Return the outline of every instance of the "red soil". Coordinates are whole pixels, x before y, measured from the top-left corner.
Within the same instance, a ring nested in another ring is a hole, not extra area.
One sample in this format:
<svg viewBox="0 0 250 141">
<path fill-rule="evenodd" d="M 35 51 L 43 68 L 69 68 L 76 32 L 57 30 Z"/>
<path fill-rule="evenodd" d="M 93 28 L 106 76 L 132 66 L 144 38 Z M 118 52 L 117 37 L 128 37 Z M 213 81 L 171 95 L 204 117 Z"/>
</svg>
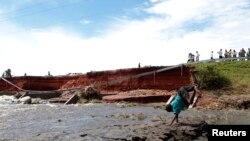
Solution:
<svg viewBox="0 0 250 141">
<path fill-rule="evenodd" d="M 149 68 L 131 69 L 127 69 L 111 71 L 94 72 L 90 72 L 85 75 L 81 75 L 78 79 L 73 79 L 69 81 L 60 87 L 63 88 L 67 88 L 77 86 L 86 86 L 91 84 L 95 84 L 98 85 L 101 90 L 120 91 L 124 91 L 138 89 L 152 89 L 173 90 L 179 88 L 180 86 L 190 84 L 190 78 L 191 74 L 190 73 L 189 68 L 184 68 L 181 77 L 181 69 L 179 68 L 163 72 L 157 73 L 156 72 L 155 77 L 152 73 L 152 75 L 144 76 L 139 78 L 131 79 L 113 84 L 109 84 L 114 80 L 116 80 L 122 78 L 139 74 L 146 72 L 149 72 L 163 68 L 164 67 L 147 67 Z"/>
<path fill-rule="evenodd" d="M 121 101 L 136 102 L 143 103 L 160 102 L 168 102 L 166 101 L 170 98 L 171 94 L 169 91 L 165 90 L 153 90 L 137 89 L 139 90 L 135 90 L 123 92 L 118 92 L 117 94 L 113 95 L 104 96 L 102 100 L 108 102 L 117 102 Z"/>
<path fill-rule="evenodd" d="M 165 90 L 169 91 L 177 89 L 181 86 L 190 84 L 190 79 L 191 75 L 190 68 L 186 67 L 174 69 L 154 74 L 132 79 L 130 79 L 120 82 L 112 84 L 110 83 L 113 81 L 121 78 L 128 77 L 147 72 L 149 72 L 160 69 L 165 67 L 147 67 L 143 68 L 123 69 L 120 70 L 108 71 L 90 72 L 82 75 L 74 76 L 62 76 L 58 77 L 58 76 L 54 77 L 54 76 L 49 77 L 37 76 L 28 76 L 16 77 L 8 78 L 9 81 L 22 88 L 28 90 L 56 90 L 66 88 L 79 87 L 83 87 L 87 86 L 91 84 L 96 84 L 101 91 L 105 91 L 109 92 L 116 91 L 125 91 L 141 89 Z M 18 90 L 0 79 L 0 91 L 7 91 L 12 92 Z M 137 98 L 134 96 L 129 96 L 133 97 Z M 159 95 L 157 92 L 156 95 Z M 163 97 L 164 95 L 160 94 Z M 152 100 L 155 98 L 151 98 Z"/>
</svg>

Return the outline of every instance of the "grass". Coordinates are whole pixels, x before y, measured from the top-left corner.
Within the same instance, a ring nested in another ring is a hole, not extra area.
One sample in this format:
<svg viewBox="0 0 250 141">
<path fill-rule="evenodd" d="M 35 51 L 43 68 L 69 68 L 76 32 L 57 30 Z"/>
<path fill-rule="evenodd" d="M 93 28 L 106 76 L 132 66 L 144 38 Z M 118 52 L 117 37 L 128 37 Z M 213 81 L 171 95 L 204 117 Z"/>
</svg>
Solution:
<svg viewBox="0 0 250 141">
<path fill-rule="evenodd" d="M 195 64 L 194 66 L 196 71 L 198 71 L 196 76 L 198 80 L 198 81 L 202 83 L 201 86 L 206 89 L 219 89 L 231 87 L 234 88 L 240 87 L 241 88 L 249 88 L 250 86 L 250 61 L 222 61 L 224 62 L 220 62 L 214 63 L 215 62 L 200 64 Z"/>
</svg>

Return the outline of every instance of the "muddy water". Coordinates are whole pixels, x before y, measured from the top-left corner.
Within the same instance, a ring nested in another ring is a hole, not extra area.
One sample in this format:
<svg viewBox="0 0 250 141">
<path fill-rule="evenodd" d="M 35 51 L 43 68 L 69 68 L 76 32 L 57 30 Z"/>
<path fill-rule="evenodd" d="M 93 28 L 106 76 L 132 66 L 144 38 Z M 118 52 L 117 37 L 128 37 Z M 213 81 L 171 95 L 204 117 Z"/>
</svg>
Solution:
<svg viewBox="0 0 250 141">
<path fill-rule="evenodd" d="M 135 131 L 144 128 L 148 128 L 155 124 L 168 124 L 173 117 L 173 113 L 168 113 L 161 109 L 157 109 L 152 106 L 148 105 L 127 106 L 126 104 L 97 104 L 75 105 L 66 105 L 44 104 L 33 105 L 11 104 L 9 103 L 0 105 L 0 140 L 76 140 L 132 140 L 132 137 L 139 133 Z M 179 120 L 183 123 L 194 123 L 200 121 L 205 121 L 210 124 L 250 124 L 250 110 L 204 110 L 190 109 L 181 113 Z M 145 134 L 143 131 L 139 134 Z"/>
</svg>

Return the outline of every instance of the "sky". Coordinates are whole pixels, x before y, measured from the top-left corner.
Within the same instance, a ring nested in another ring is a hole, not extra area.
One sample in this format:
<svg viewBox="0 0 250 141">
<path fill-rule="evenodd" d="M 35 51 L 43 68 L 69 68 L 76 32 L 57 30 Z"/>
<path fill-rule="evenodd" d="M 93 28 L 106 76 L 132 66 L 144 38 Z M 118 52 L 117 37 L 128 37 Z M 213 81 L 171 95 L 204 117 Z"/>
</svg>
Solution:
<svg viewBox="0 0 250 141">
<path fill-rule="evenodd" d="M 222 49 L 235 49 L 238 53 L 241 48 L 247 50 L 250 46 L 250 0 L 18 0 L 0 0 L 0 74 L 10 68 L 13 76 L 22 76 L 25 74 L 32 76 L 44 76 L 49 72 L 53 75 L 64 75 L 70 73 L 85 73 L 91 71 L 99 71 L 138 67 L 139 62 L 142 67 L 149 66 L 166 66 L 175 65 L 187 62 L 189 52 L 194 54 L 197 50 L 200 54 L 200 60 L 205 60 L 210 58 L 211 51 L 214 51 L 214 58 L 218 58 L 217 50 Z"/>
</svg>

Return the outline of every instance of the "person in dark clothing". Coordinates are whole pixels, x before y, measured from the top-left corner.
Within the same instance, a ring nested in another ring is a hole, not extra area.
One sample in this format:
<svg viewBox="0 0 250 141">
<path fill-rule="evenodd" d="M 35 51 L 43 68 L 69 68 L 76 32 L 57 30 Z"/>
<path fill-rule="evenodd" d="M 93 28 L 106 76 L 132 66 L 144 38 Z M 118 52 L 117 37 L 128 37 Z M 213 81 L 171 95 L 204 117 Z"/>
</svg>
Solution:
<svg viewBox="0 0 250 141">
<path fill-rule="evenodd" d="M 248 48 L 247 57 L 249 58 L 246 60 L 250 60 L 250 48 Z"/>
<path fill-rule="evenodd" d="M 182 110 L 183 110 L 189 107 L 190 103 L 191 105 L 193 101 L 196 94 L 199 96 L 201 96 L 201 92 L 198 89 L 196 85 L 192 86 L 184 86 L 180 87 L 177 93 L 177 94 L 174 99 L 171 103 L 166 105 L 166 111 L 171 112 L 173 112 L 175 115 L 174 119 L 171 121 L 170 125 L 171 125 L 176 121 L 177 124 L 178 122 L 178 116 Z"/>
</svg>

